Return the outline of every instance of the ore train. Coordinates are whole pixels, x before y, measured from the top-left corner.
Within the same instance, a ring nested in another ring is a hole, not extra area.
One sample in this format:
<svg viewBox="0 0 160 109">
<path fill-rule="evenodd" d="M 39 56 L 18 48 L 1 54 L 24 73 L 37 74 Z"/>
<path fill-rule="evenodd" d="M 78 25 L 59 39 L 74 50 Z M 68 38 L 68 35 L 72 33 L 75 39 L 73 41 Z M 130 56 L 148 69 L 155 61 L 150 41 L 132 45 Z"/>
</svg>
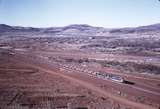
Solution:
<svg viewBox="0 0 160 109">
<path fill-rule="evenodd" d="M 120 76 L 117 75 L 104 72 L 93 72 L 92 74 L 97 77 L 101 79 L 114 81 L 117 82 L 123 83 L 124 82 L 124 78 Z"/>
</svg>

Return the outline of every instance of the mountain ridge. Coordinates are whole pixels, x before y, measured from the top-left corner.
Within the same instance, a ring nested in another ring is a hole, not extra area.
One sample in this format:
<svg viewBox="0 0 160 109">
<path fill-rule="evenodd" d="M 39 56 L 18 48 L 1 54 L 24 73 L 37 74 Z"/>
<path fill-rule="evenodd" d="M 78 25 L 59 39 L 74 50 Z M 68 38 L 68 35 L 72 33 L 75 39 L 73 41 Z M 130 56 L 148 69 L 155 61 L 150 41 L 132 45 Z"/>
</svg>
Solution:
<svg viewBox="0 0 160 109">
<path fill-rule="evenodd" d="M 145 26 L 134 27 L 118 28 L 110 28 L 98 27 L 92 26 L 85 24 L 75 24 L 69 25 L 62 27 L 50 27 L 44 28 L 30 27 L 16 26 L 12 26 L 4 24 L 0 24 L 0 31 L 1 33 L 10 32 L 34 32 L 46 34 L 72 34 L 77 35 L 75 34 L 84 35 L 97 35 L 114 34 L 127 34 L 140 33 L 155 32 L 159 32 L 160 30 L 160 23 L 156 23 L 158 24 L 154 24 Z"/>
</svg>

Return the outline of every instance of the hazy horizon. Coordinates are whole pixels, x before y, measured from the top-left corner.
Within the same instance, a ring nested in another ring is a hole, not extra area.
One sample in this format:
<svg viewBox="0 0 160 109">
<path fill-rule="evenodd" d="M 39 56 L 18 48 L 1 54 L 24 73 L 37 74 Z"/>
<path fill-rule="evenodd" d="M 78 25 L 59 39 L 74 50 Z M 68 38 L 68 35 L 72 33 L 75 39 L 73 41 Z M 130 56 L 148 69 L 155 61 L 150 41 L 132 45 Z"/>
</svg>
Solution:
<svg viewBox="0 0 160 109">
<path fill-rule="evenodd" d="M 59 1 L 53 0 L 0 0 L 0 24 L 5 24 L 14 26 L 37 27 L 60 27 L 75 24 L 85 24 L 93 26 L 109 28 L 129 27 L 133 27 L 149 25 L 153 24 L 160 23 L 160 2 L 157 0 L 122 0 L 108 0 L 57 0 Z"/>
<path fill-rule="evenodd" d="M 148 26 L 153 25 L 160 24 L 160 22 L 157 23 L 151 24 L 141 25 L 135 26 L 131 26 L 117 27 L 107 27 L 101 26 L 97 26 L 86 24 L 71 24 L 60 26 L 41 26 L 43 27 L 39 26 L 31 26 L 17 25 L 11 25 L 3 23 L 2 22 L 2 26 L 4 24 L 5 25 L 12 26 L 15 27 L 13 26 L 18 27 L 24 27 L 28 28 L 26 27 L 40 28 L 47 28 L 58 27 L 62 27 L 74 25 L 88 25 L 92 27 L 100 27 L 108 29 L 106 28 L 110 29 L 114 28 L 112 29 L 121 28 L 134 28 L 144 26 Z M 0 23 L 0 25 L 1 25 L 1 24 Z"/>
</svg>

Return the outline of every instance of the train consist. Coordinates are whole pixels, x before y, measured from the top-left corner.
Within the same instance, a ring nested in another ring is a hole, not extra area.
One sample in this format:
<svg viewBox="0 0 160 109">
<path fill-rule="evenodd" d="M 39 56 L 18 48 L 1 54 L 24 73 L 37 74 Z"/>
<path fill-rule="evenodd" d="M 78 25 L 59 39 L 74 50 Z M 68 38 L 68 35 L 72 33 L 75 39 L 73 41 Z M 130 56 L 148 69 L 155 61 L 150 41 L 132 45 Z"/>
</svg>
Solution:
<svg viewBox="0 0 160 109">
<path fill-rule="evenodd" d="M 110 80 L 115 82 L 124 83 L 125 81 L 122 77 L 117 75 L 106 72 L 98 71 L 93 71 L 86 69 L 78 67 L 74 65 L 69 65 L 61 64 L 62 68 L 61 66 L 62 69 L 72 70 L 76 71 L 74 70 L 78 71 L 83 72 L 90 75 L 91 76 L 97 77 L 97 78 L 105 80 Z"/>
<path fill-rule="evenodd" d="M 122 83 L 124 82 L 124 79 L 121 77 L 117 75 L 112 74 L 104 72 L 93 72 L 92 75 L 97 77 L 98 78 L 106 80 L 109 80 Z"/>
</svg>

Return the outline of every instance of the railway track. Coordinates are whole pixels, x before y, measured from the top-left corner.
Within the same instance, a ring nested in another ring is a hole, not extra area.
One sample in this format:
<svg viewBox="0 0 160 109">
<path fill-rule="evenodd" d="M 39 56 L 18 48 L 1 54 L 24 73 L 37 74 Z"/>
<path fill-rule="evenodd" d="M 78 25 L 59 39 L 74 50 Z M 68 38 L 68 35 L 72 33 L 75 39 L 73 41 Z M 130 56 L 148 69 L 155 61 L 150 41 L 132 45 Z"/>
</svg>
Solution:
<svg viewBox="0 0 160 109">
<path fill-rule="evenodd" d="M 78 68 L 78 67 L 73 65 L 69 65 L 59 64 L 61 66 L 59 67 L 65 69 L 66 73 L 67 71 L 76 72 L 74 71 L 80 72 L 86 74 L 90 76 L 92 76 L 98 79 L 109 81 L 111 81 L 119 84 L 123 84 L 135 89 L 136 89 L 143 92 L 149 93 L 155 95 L 160 96 L 160 93 L 158 92 L 153 91 L 139 87 L 134 85 L 134 83 L 126 80 L 121 77 L 117 76 L 118 75 L 109 74 L 109 73 L 107 74 L 102 72 L 87 70 L 88 69 Z"/>
</svg>

